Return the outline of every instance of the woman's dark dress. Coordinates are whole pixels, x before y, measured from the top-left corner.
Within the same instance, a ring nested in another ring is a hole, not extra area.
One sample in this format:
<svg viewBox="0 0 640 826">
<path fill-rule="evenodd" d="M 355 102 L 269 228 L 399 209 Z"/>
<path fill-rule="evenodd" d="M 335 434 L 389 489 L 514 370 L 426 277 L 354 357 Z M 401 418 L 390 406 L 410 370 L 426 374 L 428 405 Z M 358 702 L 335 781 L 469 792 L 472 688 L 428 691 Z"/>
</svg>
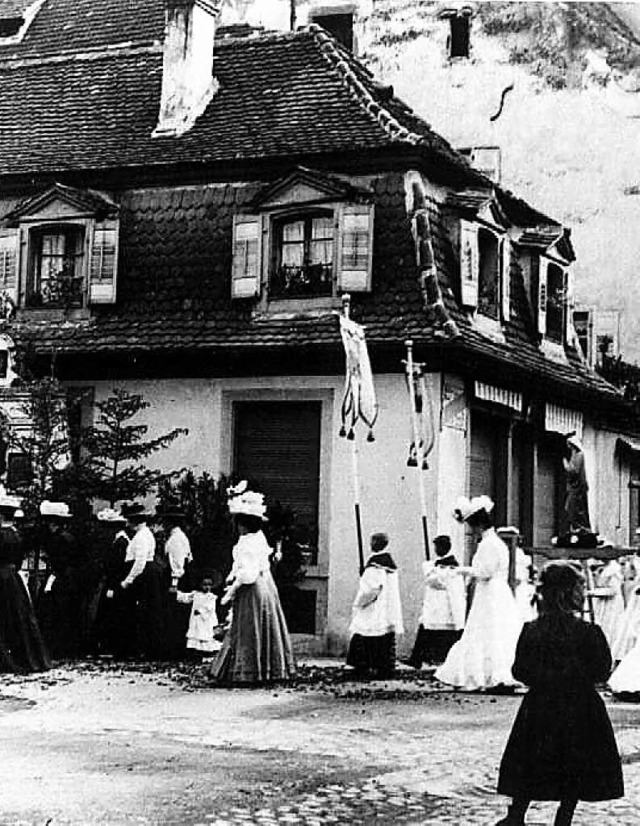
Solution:
<svg viewBox="0 0 640 826">
<path fill-rule="evenodd" d="M 556 617 L 543 616 L 525 625 L 519 639 L 513 671 L 513 677 L 531 687 L 520 707 L 503 756 L 499 774 L 498 793 L 530 800 L 559 800 L 574 799 L 594 801 L 618 798 L 624 794 L 620 759 L 611 724 L 603 702 L 594 685 L 607 680 L 611 669 L 611 656 L 607 642 L 600 627 L 570 616 Z"/>
<path fill-rule="evenodd" d="M 51 665 L 27 590 L 18 572 L 19 568 L 22 563 L 22 542 L 16 530 L 10 527 L 1 527 L 0 532 L 0 672 L 25 673 L 47 670 Z"/>
</svg>

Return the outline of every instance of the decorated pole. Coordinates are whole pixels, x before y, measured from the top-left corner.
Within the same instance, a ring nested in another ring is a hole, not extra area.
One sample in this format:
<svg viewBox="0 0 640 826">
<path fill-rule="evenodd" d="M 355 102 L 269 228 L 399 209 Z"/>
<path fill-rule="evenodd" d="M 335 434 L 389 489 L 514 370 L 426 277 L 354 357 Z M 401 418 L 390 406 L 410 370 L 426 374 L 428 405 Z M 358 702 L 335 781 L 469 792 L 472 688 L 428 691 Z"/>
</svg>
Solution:
<svg viewBox="0 0 640 826">
<path fill-rule="evenodd" d="M 425 445 L 424 434 L 420 425 L 419 415 L 424 415 L 424 405 L 427 401 L 430 407 L 430 398 L 426 400 L 422 398 L 419 405 L 415 386 L 416 370 L 420 371 L 422 365 L 415 365 L 413 358 L 413 341 L 408 339 L 405 343 L 407 350 L 407 358 L 405 362 L 411 409 L 411 420 L 413 444 L 410 454 L 409 464 L 413 464 L 411 454 L 415 450 L 415 464 L 417 469 L 422 528 L 425 556 L 428 561 L 430 557 L 428 531 L 426 494 L 423 471 L 426 465 L 426 458 L 433 445 L 433 438 L 430 445 Z M 433 433 L 433 426 L 430 431 Z"/>
<path fill-rule="evenodd" d="M 373 426 L 377 417 L 378 409 L 373 382 L 373 378 L 364 336 L 364 329 L 350 319 L 350 294 L 344 294 L 342 298 L 343 312 L 339 314 L 340 330 L 346 357 L 346 370 L 345 387 L 341 409 L 342 424 L 340 434 L 353 444 L 351 453 L 354 499 L 354 506 L 360 574 L 365 568 L 360 499 L 360 486 L 358 452 L 356 434 L 356 423 L 361 419 L 370 428 L 366 441 L 373 442 Z"/>
</svg>

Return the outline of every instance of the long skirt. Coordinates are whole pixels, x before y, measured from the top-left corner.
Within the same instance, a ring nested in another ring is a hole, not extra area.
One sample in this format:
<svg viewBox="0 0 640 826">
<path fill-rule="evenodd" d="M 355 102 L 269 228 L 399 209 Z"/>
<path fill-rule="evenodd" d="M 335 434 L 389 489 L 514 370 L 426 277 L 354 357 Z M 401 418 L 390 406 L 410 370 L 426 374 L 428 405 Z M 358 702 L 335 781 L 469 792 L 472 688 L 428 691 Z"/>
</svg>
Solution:
<svg viewBox="0 0 640 826">
<path fill-rule="evenodd" d="M 44 644 L 29 595 L 23 581 L 17 573 L 13 565 L 2 565 L 0 569 L 0 672 L 24 673 L 45 671 L 52 666 Z"/>
<path fill-rule="evenodd" d="M 263 572 L 253 584 L 240 587 L 235 595 L 230 629 L 225 637 L 222 648 L 211 667 L 211 677 L 224 684 L 254 684 L 284 680 L 293 676 L 295 667 L 290 638 L 275 583 L 270 572 Z"/>
</svg>

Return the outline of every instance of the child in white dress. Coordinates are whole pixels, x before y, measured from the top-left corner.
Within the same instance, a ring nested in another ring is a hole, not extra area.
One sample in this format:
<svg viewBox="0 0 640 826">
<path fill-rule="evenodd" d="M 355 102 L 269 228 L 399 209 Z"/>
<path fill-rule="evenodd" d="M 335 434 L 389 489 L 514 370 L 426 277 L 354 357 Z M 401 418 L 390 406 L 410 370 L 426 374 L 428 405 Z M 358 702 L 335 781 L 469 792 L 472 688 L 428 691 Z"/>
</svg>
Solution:
<svg viewBox="0 0 640 826">
<path fill-rule="evenodd" d="M 200 588 L 192 592 L 177 592 L 177 601 L 184 603 L 191 603 L 192 607 L 187 636 L 187 650 L 205 655 L 211 655 L 220 650 L 221 644 L 213 635 L 218 625 L 217 608 L 217 596 L 213 593 L 214 579 L 212 575 L 203 575 L 201 579 Z"/>
</svg>

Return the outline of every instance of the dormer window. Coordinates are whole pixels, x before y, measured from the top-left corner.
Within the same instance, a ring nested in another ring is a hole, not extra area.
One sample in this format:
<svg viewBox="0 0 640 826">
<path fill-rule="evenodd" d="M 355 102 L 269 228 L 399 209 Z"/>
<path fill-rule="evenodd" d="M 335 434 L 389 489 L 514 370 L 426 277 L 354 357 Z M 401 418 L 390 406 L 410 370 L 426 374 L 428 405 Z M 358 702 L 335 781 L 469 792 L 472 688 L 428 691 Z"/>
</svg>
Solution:
<svg viewBox="0 0 640 826">
<path fill-rule="evenodd" d="M 78 307 L 82 305 L 83 291 L 84 226 L 69 225 L 49 225 L 32 230 L 30 247 L 32 258 L 30 263 L 26 304 L 31 307 Z"/>
<path fill-rule="evenodd" d="M 0 231 L 0 286 L 3 300 L 9 301 L 14 308 L 36 309 L 77 310 L 96 304 L 110 304 L 115 303 L 119 220 L 117 205 L 104 194 L 55 184 L 45 191 L 22 203 L 12 212 L 5 216 Z"/>
<path fill-rule="evenodd" d="M 479 265 L 478 282 L 478 312 L 490 318 L 499 319 L 500 277 L 500 246 L 497 235 L 481 227 L 478 232 Z"/>
<path fill-rule="evenodd" d="M 564 339 L 565 316 L 566 306 L 565 283 L 565 271 L 556 264 L 549 264 L 547 271 L 546 321 L 546 334 L 549 339 L 558 343 L 562 343 Z"/>
<path fill-rule="evenodd" d="M 260 299 L 261 309 L 270 311 L 297 312 L 333 306 L 342 292 L 367 292 L 371 289 L 374 205 L 368 202 L 371 196 L 368 191 L 357 189 L 341 179 L 300 168 L 287 178 L 272 185 L 253 203 L 253 212 L 239 212 L 234 216 L 231 294 L 234 299 Z"/>
<path fill-rule="evenodd" d="M 354 51 L 354 12 L 353 8 L 312 12 L 309 16 L 309 20 L 325 29 L 330 34 L 349 51 Z"/>
<path fill-rule="evenodd" d="M 332 212 L 321 212 L 316 214 L 312 213 L 303 216 L 289 217 L 274 221 L 274 229 L 273 260 L 269 282 L 269 298 L 295 298 L 317 296 L 331 296 L 333 291 L 334 263 L 334 217 Z"/>
</svg>

